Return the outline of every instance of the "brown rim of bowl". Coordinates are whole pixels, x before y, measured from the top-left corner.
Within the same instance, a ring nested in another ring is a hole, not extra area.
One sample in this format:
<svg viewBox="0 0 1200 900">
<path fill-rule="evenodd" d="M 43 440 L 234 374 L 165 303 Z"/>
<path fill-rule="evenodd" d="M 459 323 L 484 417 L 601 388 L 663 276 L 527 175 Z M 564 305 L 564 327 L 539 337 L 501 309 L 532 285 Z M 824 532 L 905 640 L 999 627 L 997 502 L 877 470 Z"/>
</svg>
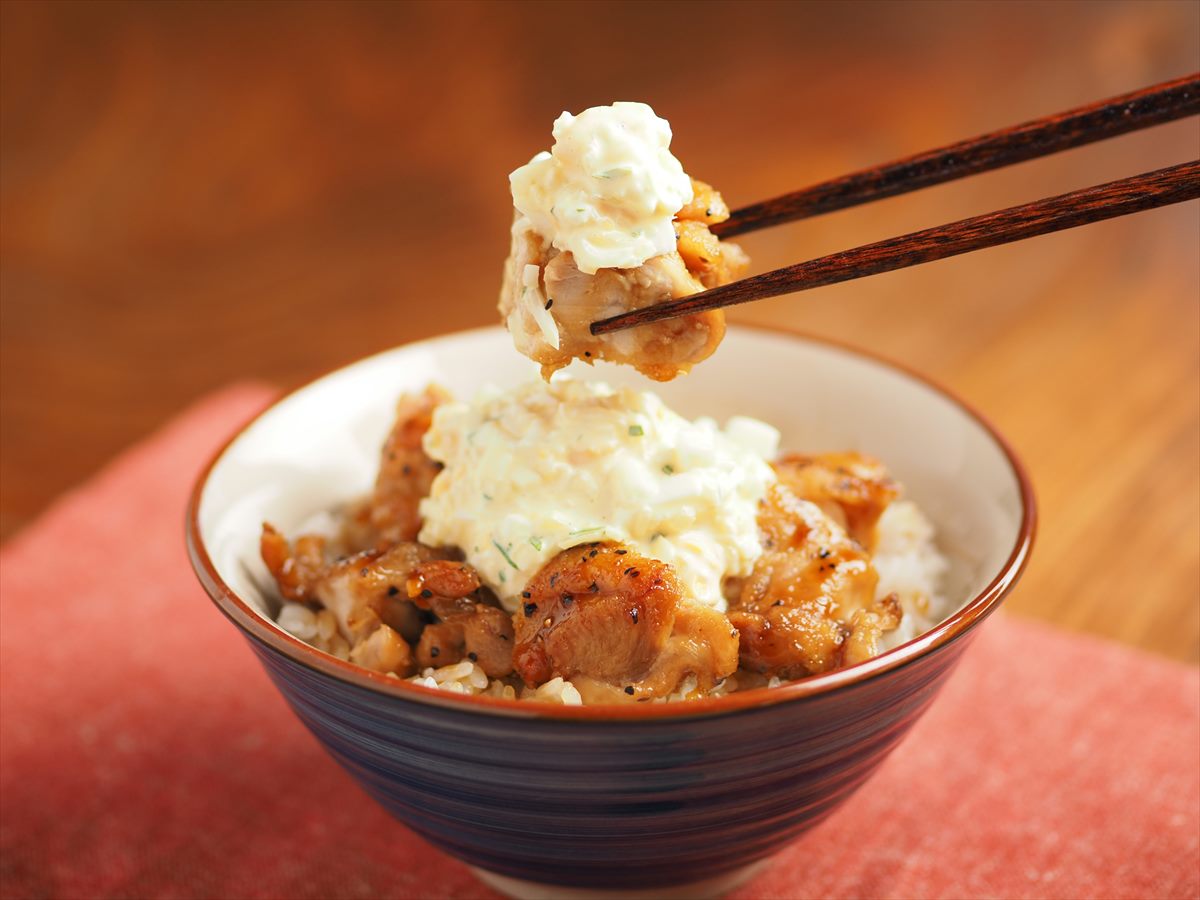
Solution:
<svg viewBox="0 0 1200 900">
<path fill-rule="evenodd" d="M 908 664 L 926 652 L 951 643 L 992 612 L 1017 583 L 1026 566 L 1036 532 L 1037 517 L 1033 488 L 1027 472 L 1011 447 L 986 418 L 966 402 L 919 372 L 852 345 L 786 328 L 739 323 L 736 328 L 797 338 L 850 353 L 904 374 L 949 400 L 983 428 L 1003 453 L 1017 480 L 1022 507 L 1022 520 L 1015 543 L 1003 567 L 982 591 L 935 627 L 900 645 L 854 666 L 768 688 L 757 688 L 721 696 L 668 703 L 635 703 L 570 706 L 532 701 L 454 694 L 370 671 L 332 656 L 271 625 L 220 578 L 200 537 L 198 516 L 201 498 L 210 474 L 230 446 L 267 412 L 316 382 L 362 360 L 357 360 L 317 377 L 279 398 L 236 430 L 206 464 L 190 493 L 185 526 L 188 555 L 199 580 L 217 607 L 249 637 L 305 667 L 362 688 L 409 701 L 459 710 L 527 718 L 600 721 L 612 720 L 644 720 L 721 715 L 828 693 L 875 677 Z M 462 334 L 494 330 L 495 326 L 453 333 Z M 426 341 L 417 341 L 400 347 L 413 347 Z"/>
</svg>

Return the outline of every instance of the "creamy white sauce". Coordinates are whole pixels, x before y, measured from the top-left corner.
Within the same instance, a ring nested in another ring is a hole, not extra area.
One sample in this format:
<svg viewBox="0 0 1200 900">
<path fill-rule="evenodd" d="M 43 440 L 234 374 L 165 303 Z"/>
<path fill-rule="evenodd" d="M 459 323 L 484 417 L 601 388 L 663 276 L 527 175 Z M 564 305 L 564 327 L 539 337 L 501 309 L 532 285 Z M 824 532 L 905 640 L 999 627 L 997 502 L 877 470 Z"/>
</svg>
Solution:
<svg viewBox="0 0 1200 900">
<path fill-rule="evenodd" d="M 693 196 L 691 181 L 669 149 L 672 134 L 669 124 L 644 103 L 618 102 L 608 106 L 592 107 L 576 116 L 564 111 L 553 125 L 554 144 L 550 152 L 542 152 L 509 175 L 514 205 L 538 233 L 560 250 L 571 252 L 580 271 L 593 275 L 600 268 L 635 268 L 650 258 L 676 249 L 672 218 Z"/>
<path fill-rule="evenodd" d="M 653 393 L 565 379 L 550 384 L 536 381 L 508 392 L 486 389 L 470 403 L 448 403 L 438 407 L 424 442 L 427 454 L 446 465 L 420 507 L 424 522 L 419 541 L 432 546 L 457 546 L 510 611 L 516 608 L 520 592 L 541 567 L 560 550 L 594 541 L 613 540 L 673 566 L 686 593 L 701 602 L 724 611 L 721 583 L 726 576 L 747 574 L 762 551 L 756 521 L 757 505 L 776 475 L 766 461 L 776 455 L 779 433 L 764 423 L 738 416 L 723 432 L 712 419 L 687 420 L 670 410 Z"/>
</svg>

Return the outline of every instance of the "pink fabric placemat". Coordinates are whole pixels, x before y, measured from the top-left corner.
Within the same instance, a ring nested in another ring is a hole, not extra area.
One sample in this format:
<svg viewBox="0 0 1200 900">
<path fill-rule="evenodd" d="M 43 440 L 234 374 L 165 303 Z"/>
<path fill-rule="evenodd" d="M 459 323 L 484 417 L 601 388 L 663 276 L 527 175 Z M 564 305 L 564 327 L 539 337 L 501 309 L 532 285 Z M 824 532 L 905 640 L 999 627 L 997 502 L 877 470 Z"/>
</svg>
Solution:
<svg viewBox="0 0 1200 900">
<path fill-rule="evenodd" d="M 494 898 L 461 864 L 438 853 L 384 813 L 329 759 L 288 710 L 233 627 L 216 611 L 192 576 L 183 547 L 183 509 L 194 475 L 230 431 L 271 399 L 272 390 L 242 385 L 205 400 L 62 500 L 0 552 L 0 892 L 5 898 L 86 897 Z M 1195 897 L 1200 895 L 1200 682 L 1197 669 L 1015 619 L 990 620 L 936 704 L 865 789 L 824 824 L 786 849 L 767 872 L 734 895 L 737 899 L 810 897 Z"/>
</svg>

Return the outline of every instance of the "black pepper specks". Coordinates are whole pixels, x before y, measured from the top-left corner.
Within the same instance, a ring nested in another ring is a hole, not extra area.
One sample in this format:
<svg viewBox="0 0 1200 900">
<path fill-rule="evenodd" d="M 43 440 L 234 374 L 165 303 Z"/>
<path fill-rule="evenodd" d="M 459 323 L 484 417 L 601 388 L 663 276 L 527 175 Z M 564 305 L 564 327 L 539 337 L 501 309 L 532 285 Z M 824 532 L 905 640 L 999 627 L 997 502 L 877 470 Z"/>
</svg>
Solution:
<svg viewBox="0 0 1200 900">
<path fill-rule="evenodd" d="M 537 610 L 537 605 L 534 603 L 524 603 L 524 610 L 526 617 L 531 617 Z"/>
<path fill-rule="evenodd" d="M 521 595 L 524 599 L 530 599 L 531 597 L 531 592 L 527 591 L 523 591 Z"/>
<path fill-rule="evenodd" d="M 367 577 L 369 573 L 369 569 L 365 567 L 361 569 L 359 573 L 360 577 Z"/>
<path fill-rule="evenodd" d="M 634 625 L 638 624 L 639 618 L 639 612 L 637 608 L 630 609 L 630 616 Z"/>
<path fill-rule="evenodd" d="M 394 585 L 390 585 L 387 589 L 387 595 L 390 597 L 396 597 L 399 593 L 399 589 Z"/>
<path fill-rule="evenodd" d="M 597 582 L 593 581 L 589 587 L 589 590 L 593 593 L 599 592 L 599 586 Z"/>
<path fill-rule="evenodd" d="M 473 652 L 469 652 L 467 655 L 469 659 L 473 662 L 478 660 L 477 654 Z"/>
<path fill-rule="evenodd" d="M 434 595 L 430 589 L 424 589 L 420 592 L 420 596 L 425 599 L 431 598 Z"/>
<path fill-rule="evenodd" d="M 624 692 L 628 695 L 632 696 L 635 692 L 635 688 L 631 685 L 624 688 Z"/>
<path fill-rule="evenodd" d="M 625 555 L 629 552 L 628 551 L 624 549 L 619 549 L 615 551 L 616 556 L 617 555 Z"/>
<path fill-rule="evenodd" d="M 430 655 L 435 658 L 440 655 L 440 648 L 436 646 L 432 646 L 430 650 Z"/>
<path fill-rule="evenodd" d="M 831 554 L 830 550 L 826 548 L 821 548 L 818 553 L 819 558 L 824 559 L 828 558 Z"/>
<path fill-rule="evenodd" d="M 548 298 L 546 303 L 544 307 L 545 310 L 550 310 L 553 304 L 553 298 Z"/>
</svg>

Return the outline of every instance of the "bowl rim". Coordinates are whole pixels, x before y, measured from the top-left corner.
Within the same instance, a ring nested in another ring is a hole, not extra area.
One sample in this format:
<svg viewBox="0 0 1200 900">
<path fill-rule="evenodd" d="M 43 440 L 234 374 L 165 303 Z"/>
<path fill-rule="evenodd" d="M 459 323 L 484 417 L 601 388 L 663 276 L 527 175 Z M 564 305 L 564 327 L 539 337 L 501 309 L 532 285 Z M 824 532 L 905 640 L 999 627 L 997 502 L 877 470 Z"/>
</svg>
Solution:
<svg viewBox="0 0 1200 900">
<path fill-rule="evenodd" d="M 204 465 L 191 490 L 185 515 L 185 537 L 189 560 L 198 579 L 217 608 L 249 638 L 309 670 L 365 690 L 404 701 L 474 713 L 546 720 L 627 721 L 656 722 L 667 719 L 711 717 L 811 698 L 864 682 L 902 667 L 966 634 L 997 608 L 1001 600 L 1013 589 L 1026 568 L 1037 529 L 1037 508 L 1030 476 L 1010 444 L 981 412 L 940 384 L 907 366 L 850 344 L 783 326 L 737 323 L 733 329 L 784 336 L 839 350 L 900 373 L 931 389 L 977 423 L 997 446 L 1011 468 L 1018 487 L 1022 516 L 1014 544 L 1002 568 L 979 593 L 940 623 L 904 643 L 856 665 L 772 687 L 750 689 L 721 696 L 669 703 L 623 703 L 574 706 L 451 693 L 371 671 L 323 652 L 276 627 L 272 627 L 219 576 L 200 534 L 199 507 L 211 474 L 232 444 L 269 412 L 321 380 L 375 356 L 438 341 L 450 337 L 496 331 L 497 325 L 452 332 L 405 344 L 341 365 L 282 395 L 237 428 Z"/>
</svg>

